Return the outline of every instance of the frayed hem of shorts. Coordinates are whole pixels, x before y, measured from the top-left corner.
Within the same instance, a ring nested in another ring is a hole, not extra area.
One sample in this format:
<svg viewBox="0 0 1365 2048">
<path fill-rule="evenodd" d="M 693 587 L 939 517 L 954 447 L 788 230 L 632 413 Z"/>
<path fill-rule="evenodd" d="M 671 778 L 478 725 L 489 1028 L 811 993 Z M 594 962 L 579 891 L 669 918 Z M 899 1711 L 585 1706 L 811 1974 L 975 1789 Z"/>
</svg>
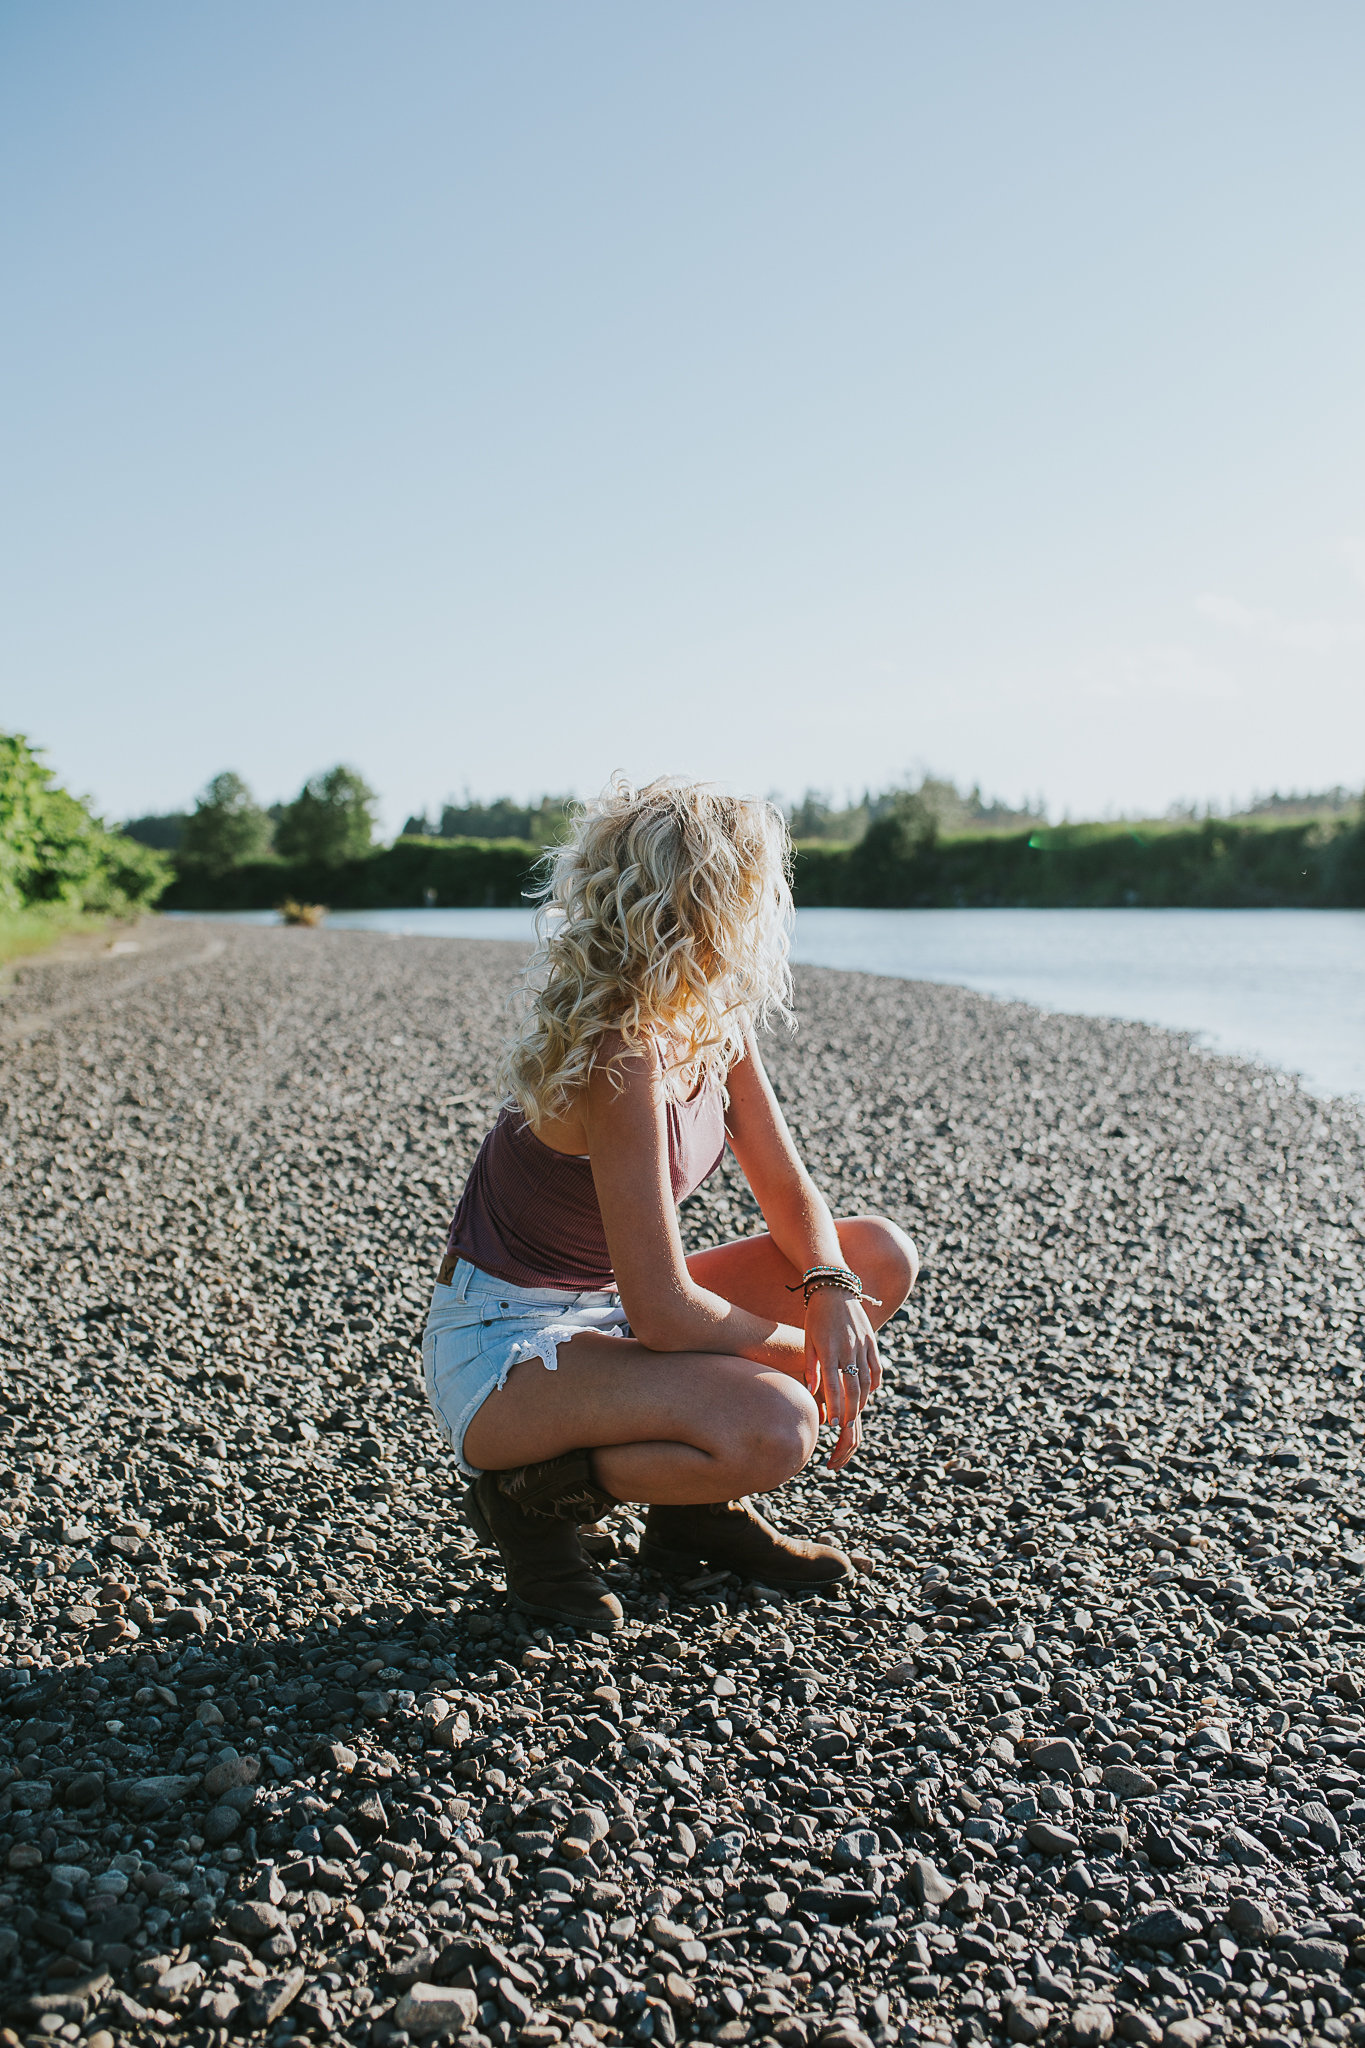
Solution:
<svg viewBox="0 0 1365 2048">
<path fill-rule="evenodd" d="M 547 1371 L 556 1372 L 558 1364 L 557 1353 L 558 1345 L 573 1338 L 591 1325 L 563 1323 L 558 1325 L 547 1325 L 533 1338 L 517 1339 L 511 1347 L 496 1383 L 495 1391 L 503 1390 L 513 1366 L 538 1357 Z M 598 1330 L 597 1334 L 619 1337 L 628 1334 L 626 1330 L 611 1326 Z"/>
</svg>

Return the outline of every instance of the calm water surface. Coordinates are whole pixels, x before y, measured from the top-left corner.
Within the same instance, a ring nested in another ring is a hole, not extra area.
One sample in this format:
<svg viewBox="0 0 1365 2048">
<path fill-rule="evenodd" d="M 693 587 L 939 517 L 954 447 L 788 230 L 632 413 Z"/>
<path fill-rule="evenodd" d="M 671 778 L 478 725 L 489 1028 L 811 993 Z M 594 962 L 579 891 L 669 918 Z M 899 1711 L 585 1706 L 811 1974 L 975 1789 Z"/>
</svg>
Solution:
<svg viewBox="0 0 1365 2048">
<path fill-rule="evenodd" d="M 794 957 L 804 963 L 962 985 L 991 996 L 1022 1000 L 1055 1011 L 1121 1017 L 1193 1033 L 1207 1049 L 1246 1055 L 1295 1072 L 1317 1093 L 1365 1096 L 1365 911 L 1052 910 L 808 910 L 798 913 Z M 419 910 L 333 912 L 330 926 L 433 936 L 527 939 L 533 930 L 529 910 Z M 273 912 L 238 914 L 237 922 L 274 923 Z"/>
</svg>

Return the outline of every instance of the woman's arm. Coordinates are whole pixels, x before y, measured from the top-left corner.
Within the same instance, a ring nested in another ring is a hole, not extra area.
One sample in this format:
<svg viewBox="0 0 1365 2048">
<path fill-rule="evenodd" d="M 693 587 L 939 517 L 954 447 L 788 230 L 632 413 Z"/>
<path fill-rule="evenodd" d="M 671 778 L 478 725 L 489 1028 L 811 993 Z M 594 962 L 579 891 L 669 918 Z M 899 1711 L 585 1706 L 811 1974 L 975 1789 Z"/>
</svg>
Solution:
<svg viewBox="0 0 1365 2048">
<path fill-rule="evenodd" d="M 605 1059 L 596 1064 L 582 1099 L 583 1122 L 594 1181 L 618 1289 L 635 1336 L 651 1350 L 729 1353 L 776 1366 L 804 1379 L 801 1330 L 747 1312 L 698 1284 L 687 1270 L 669 1175 L 665 1086 L 657 1053 L 652 1050 L 630 1054 L 617 1068 L 621 1086 L 605 1072 Z"/>
<path fill-rule="evenodd" d="M 583 1122 L 606 1237 L 618 1288 L 635 1336 L 652 1351 L 729 1353 L 772 1366 L 805 1383 L 840 1433 L 830 1460 L 836 1470 L 848 1461 L 860 1442 L 859 1413 L 882 1379 L 875 1338 L 864 1308 L 852 1296 L 832 1288 L 815 1291 L 808 1309 L 794 1292 L 791 1324 L 754 1315 L 697 1283 L 686 1266 L 669 1177 L 665 1088 L 657 1053 L 634 1053 L 619 1065 L 619 1088 L 598 1063 L 583 1095 Z M 830 1211 L 801 1163 L 752 1041 L 747 1055 L 730 1073 L 729 1139 L 781 1251 L 799 1274 L 816 1263 L 843 1263 Z"/>
<path fill-rule="evenodd" d="M 731 1146 L 760 1207 L 774 1243 L 798 1275 L 824 1263 L 842 1267 L 844 1260 L 832 1215 L 798 1153 L 751 1034 L 746 1034 L 746 1052 L 727 1077 L 730 1101 L 727 1128 Z M 804 1311 L 803 1377 L 840 1433 L 830 1463 L 836 1470 L 846 1462 L 861 1442 L 860 1412 L 881 1384 L 882 1372 L 875 1334 L 861 1299 L 836 1287 L 815 1289 Z"/>
<path fill-rule="evenodd" d="M 726 1120 L 729 1143 L 754 1195 L 776 1247 L 799 1274 L 821 1264 L 842 1265 L 842 1253 L 831 1212 L 800 1157 L 753 1040 L 746 1034 L 746 1054 L 728 1074 L 729 1109 Z"/>
</svg>

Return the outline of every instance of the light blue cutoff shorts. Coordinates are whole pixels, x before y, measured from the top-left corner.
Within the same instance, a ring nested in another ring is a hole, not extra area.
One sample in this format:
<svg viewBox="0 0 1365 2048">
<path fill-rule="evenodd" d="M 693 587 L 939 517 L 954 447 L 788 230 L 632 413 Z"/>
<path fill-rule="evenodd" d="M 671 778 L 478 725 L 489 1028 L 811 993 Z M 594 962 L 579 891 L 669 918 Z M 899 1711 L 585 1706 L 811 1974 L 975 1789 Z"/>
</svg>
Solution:
<svg viewBox="0 0 1365 2048">
<path fill-rule="evenodd" d="M 504 1386 L 513 1365 L 537 1357 L 550 1372 L 558 1369 L 557 1346 L 585 1329 L 629 1337 L 630 1328 L 618 1294 L 611 1290 L 568 1291 L 550 1288 L 514 1288 L 460 1258 L 449 1285 L 436 1283 L 423 1337 L 424 1383 L 433 1414 L 461 1472 L 472 1479 L 480 1474 L 462 1455 L 466 1428 L 486 1399 Z"/>
</svg>

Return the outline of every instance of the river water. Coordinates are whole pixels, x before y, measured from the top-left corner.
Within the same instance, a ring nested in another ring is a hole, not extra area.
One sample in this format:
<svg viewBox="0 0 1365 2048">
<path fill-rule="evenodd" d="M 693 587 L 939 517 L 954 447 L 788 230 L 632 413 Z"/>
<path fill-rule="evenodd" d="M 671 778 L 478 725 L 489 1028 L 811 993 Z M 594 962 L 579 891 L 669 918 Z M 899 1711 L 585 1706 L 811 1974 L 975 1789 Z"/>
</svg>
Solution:
<svg viewBox="0 0 1365 2048">
<path fill-rule="evenodd" d="M 1365 911 L 1257 910 L 1134 910 L 897 910 L 807 909 L 798 913 L 793 957 L 803 963 L 961 985 L 991 996 L 1022 1000 L 1049 1010 L 1127 1018 L 1191 1033 L 1209 1050 L 1241 1054 L 1296 1073 L 1317 1094 L 1365 1096 Z M 527 939 L 533 930 L 530 910 L 336 911 L 327 920 L 334 927 L 440 936 Z M 275 923 L 273 912 L 230 914 L 247 923 Z"/>
</svg>

